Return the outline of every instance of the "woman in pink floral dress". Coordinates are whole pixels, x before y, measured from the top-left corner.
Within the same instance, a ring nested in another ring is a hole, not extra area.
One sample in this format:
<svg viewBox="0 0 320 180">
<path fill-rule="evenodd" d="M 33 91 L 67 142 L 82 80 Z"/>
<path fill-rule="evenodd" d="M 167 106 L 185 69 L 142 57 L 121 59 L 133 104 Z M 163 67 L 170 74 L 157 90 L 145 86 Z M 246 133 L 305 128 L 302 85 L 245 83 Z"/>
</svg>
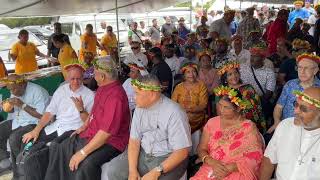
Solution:
<svg viewBox="0 0 320 180">
<path fill-rule="evenodd" d="M 205 126 L 200 143 L 198 147 L 198 154 L 203 162 L 203 164 L 195 176 L 190 179 L 193 180 L 258 180 L 257 176 L 259 171 L 260 164 L 263 156 L 263 145 L 261 137 L 258 130 L 253 122 L 242 117 L 240 111 L 246 108 L 249 108 L 250 104 L 245 100 L 241 99 L 238 94 L 240 94 L 236 90 L 229 87 L 223 86 L 215 89 L 216 95 L 220 97 L 219 104 L 221 115 L 217 117 L 210 119 Z"/>
</svg>

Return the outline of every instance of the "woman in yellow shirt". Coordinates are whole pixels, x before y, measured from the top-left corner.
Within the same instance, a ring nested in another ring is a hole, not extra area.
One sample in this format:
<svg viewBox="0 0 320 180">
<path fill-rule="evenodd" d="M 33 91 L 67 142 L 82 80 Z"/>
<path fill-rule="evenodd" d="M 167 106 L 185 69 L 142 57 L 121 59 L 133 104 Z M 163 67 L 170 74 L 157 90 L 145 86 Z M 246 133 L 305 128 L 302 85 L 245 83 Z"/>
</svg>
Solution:
<svg viewBox="0 0 320 180">
<path fill-rule="evenodd" d="M 1 57 L 0 58 L 0 78 L 3 78 L 7 76 L 8 74 L 7 70 L 3 61 Z"/>
<path fill-rule="evenodd" d="M 48 56 L 43 54 L 37 49 L 36 45 L 30 42 L 28 42 L 29 38 L 29 34 L 27 30 L 22 29 L 19 33 L 18 37 L 19 41 L 12 46 L 10 55 L 13 60 L 16 61 L 15 69 L 15 73 L 18 74 L 22 74 L 34 71 L 38 69 L 38 67 L 36 59 L 36 55 L 40 56 L 41 57 L 48 58 Z"/>
<path fill-rule="evenodd" d="M 60 34 L 58 35 L 54 35 L 52 38 L 53 43 L 55 47 L 60 48 L 59 54 L 58 56 L 58 60 L 61 66 L 62 72 L 65 79 L 66 79 L 66 72 L 64 69 L 65 66 L 74 62 L 75 61 L 77 61 L 77 55 L 76 53 L 69 43 L 64 41 L 65 34 Z"/>
<path fill-rule="evenodd" d="M 117 40 L 116 36 L 113 32 L 112 26 L 107 26 L 107 33 L 102 37 L 101 42 L 100 41 L 102 47 L 101 56 L 106 56 L 111 54 L 112 48 L 116 48 L 117 46 Z"/>
<path fill-rule="evenodd" d="M 98 46 L 99 48 L 101 47 L 98 41 L 97 42 L 97 37 L 93 32 L 93 26 L 91 24 L 87 24 L 86 27 L 86 32 L 80 37 L 81 45 L 79 52 L 79 59 L 80 61 L 84 61 L 84 53 L 86 52 L 90 52 L 94 54 L 94 56 L 97 55 L 97 51 L 96 47 Z"/>
</svg>

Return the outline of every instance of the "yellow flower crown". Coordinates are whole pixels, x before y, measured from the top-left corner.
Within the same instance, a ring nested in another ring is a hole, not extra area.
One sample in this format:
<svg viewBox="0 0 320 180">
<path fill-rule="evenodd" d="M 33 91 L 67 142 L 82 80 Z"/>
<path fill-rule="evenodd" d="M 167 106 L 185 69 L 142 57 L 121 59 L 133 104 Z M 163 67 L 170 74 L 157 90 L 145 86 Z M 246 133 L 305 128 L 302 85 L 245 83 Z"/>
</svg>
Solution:
<svg viewBox="0 0 320 180">
<path fill-rule="evenodd" d="M 304 54 L 298 56 L 296 60 L 299 62 L 300 61 L 303 59 L 308 59 L 313 61 L 317 63 L 318 64 L 320 64 L 320 57 L 319 56 L 308 53 L 304 53 Z"/>
<path fill-rule="evenodd" d="M 154 85 L 150 85 L 143 83 L 136 79 L 135 79 L 131 81 L 131 85 L 139 89 L 146 91 L 161 91 L 161 86 Z"/>
<path fill-rule="evenodd" d="M 1 79 L 0 82 L 6 84 L 6 85 L 17 84 L 21 83 L 26 82 L 26 80 L 23 76 L 22 78 L 14 80 L 10 80 L 6 78 Z"/>
<path fill-rule="evenodd" d="M 301 5 L 301 6 L 305 3 L 303 1 L 297 0 L 296 2 L 295 0 L 293 4 L 296 5 Z"/>
<path fill-rule="evenodd" d="M 182 72 L 180 73 L 184 74 L 185 71 L 190 68 L 194 68 L 197 72 L 198 70 L 198 65 L 194 63 L 187 63 L 183 65 L 180 71 Z"/>
<path fill-rule="evenodd" d="M 307 41 L 299 39 L 295 39 L 292 43 L 293 48 L 296 49 L 310 49 L 311 47 L 310 43 Z"/>
<path fill-rule="evenodd" d="M 307 103 L 312 105 L 318 108 L 320 108 L 320 101 L 313 98 L 300 91 L 296 91 L 298 90 L 294 91 L 293 90 L 293 94 L 297 96 L 296 97 Z"/>
<path fill-rule="evenodd" d="M 219 68 L 218 73 L 220 76 L 227 72 L 228 71 L 235 68 L 239 68 L 240 66 L 240 64 L 236 61 L 228 61 Z"/>
<path fill-rule="evenodd" d="M 109 73 L 113 70 L 109 67 L 105 67 L 99 63 L 98 59 L 95 59 L 95 61 L 94 59 L 92 63 L 94 67 L 98 70 L 101 70 Z"/>
<path fill-rule="evenodd" d="M 236 90 L 230 87 L 226 86 L 220 86 L 214 89 L 214 91 L 215 95 L 219 97 L 226 96 L 230 99 L 231 103 L 235 104 L 237 106 L 241 109 L 243 110 L 245 109 L 249 109 L 253 107 L 250 101 L 237 97 L 238 93 Z"/>
</svg>

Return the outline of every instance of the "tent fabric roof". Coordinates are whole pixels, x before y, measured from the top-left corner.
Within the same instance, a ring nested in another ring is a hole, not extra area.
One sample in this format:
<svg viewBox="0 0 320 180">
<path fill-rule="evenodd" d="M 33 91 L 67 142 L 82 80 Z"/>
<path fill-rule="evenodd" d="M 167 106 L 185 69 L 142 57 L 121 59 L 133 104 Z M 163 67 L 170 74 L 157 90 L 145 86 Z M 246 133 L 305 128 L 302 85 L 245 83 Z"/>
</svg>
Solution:
<svg viewBox="0 0 320 180">
<path fill-rule="evenodd" d="M 107 12 L 115 12 L 116 4 L 116 0 L 0 0 L 0 16 L 4 17 L 31 16 L 54 16 L 76 14 L 96 13 Z M 118 0 L 119 13 L 134 13 L 149 12 L 153 10 L 156 10 L 170 6 L 179 2 L 183 2 L 186 0 Z"/>
</svg>

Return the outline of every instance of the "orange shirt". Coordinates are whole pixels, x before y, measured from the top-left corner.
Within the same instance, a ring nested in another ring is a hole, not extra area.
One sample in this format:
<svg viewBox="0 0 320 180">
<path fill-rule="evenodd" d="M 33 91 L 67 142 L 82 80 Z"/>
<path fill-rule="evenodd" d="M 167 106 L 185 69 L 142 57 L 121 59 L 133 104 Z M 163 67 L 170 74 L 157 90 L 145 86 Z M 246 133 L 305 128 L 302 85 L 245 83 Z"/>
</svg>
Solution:
<svg viewBox="0 0 320 180">
<path fill-rule="evenodd" d="M 108 48 L 112 48 L 117 47 L 117 39 L 115 35 L 114 34 L 112 35 L 105 34 L 102 38 L 101 41 L 101 45 L 105 47 L 106 46 Z M 101 52 L 101 56 L 106 56 L 110 54 L 107 51 L 103 50 Z"/>
<path fill-rule="evenodd" d="M 2 78 L 6 77 L 5 65 L 4 64 L 2 60 L 0 60 L 0 78 Z"/>
<path fill-rule="evenodd" d="M 36 59 L 36 54 L 39 50 L 37 48 L 33 43 L 29 42 L 28 41 L 27 45 L 24 45 L 19 42 L 18 42 L 14 44 L 11 49 L 11 54 L 17 56 L 16 60 L 15 69 L 15 73 L 17 74 L 21 74 L 30 72 L 34 71 L 38 69 L 38 67 Z"/>
<path fill-rule="evenodd" d="M 97 38 L 95 34 L 91 35 L 89 35 L 86 33 L 84 34 L 80 37 L 81 45 L 79 52 L 79 58 L 82 62 L 84 59 L 84 53 L 87 52 L 92 52 L 94 55 L 94 57 L 97 53 L 96 44 L 97 46 L 96 41 L 97 43 Z"/>
<path fill-rule="evenodd" d="M 62 72 L 65 79 L 66 79 L 66 71 L 64 70 L 64 66 L 65 66 L 72 63 L 77 57 L 74 57 L 74 53 L 75 53 L 74 49 L 69 44 L 65 43 L 60 49 L 58 57 L 58 60 L 61 66 Z"/>
</svg>

